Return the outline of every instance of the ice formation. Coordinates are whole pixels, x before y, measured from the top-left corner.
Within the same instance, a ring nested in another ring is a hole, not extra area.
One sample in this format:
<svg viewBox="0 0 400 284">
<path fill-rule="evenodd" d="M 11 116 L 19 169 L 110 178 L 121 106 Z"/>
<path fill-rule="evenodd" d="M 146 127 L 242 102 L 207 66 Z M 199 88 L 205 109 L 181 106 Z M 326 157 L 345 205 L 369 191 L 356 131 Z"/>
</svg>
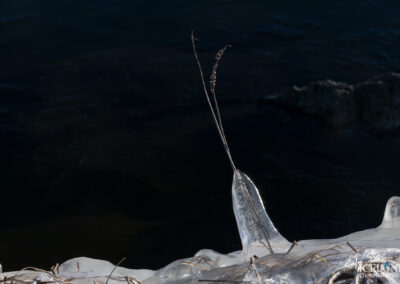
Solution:
<svg viewBox="0 0 400 284">
<path fill-rule="evenodd" d="M 377 228 L 361 231 L 336 239 L 306 240 L 290 243 L 279 233 L 268 216 L 257 188 L 249 177 L 237 169 L 232 159 L 223 129 L 214 91 L 216 77 L 212 78 L 212 85 L 210 89 L 214 97 L 214 106 L 211 102 L 206 89 L 203 76 L 201 71 L 204 90 L 218 131 L 234 171 L 232 190 L 233 208 L 242 243 L 242 250 L 224 255 L 208 249 L 201 250 L 192 257 L 175 261 L 163 268 L 156 271 L 146 270 L 131 270 L 114 265 L 106 261 L 81 257 L 72 259 L 47 271 L 32 268 L 15 272 L 0 273 L 0 281 L 6 284 L 33 283 L 31 284 L 58 283 L 63 284 L 70 283 L 78 284 L 91 283 L 111 284 L 122 283 L 134 284 L 211 283 L 328 283 L 400 283 L 400 197 L 391 197 L 387 203 L 382 223 Z M 216 67 L 223 54 L 224 49 L 217 54 L 217 63 L 213 69 L 213 75 L 216 75 Z M 198 60 L 194 44 L 194 37 L 192 37 L 195 56 Z"/>
<path fill-rule="evenodd" d="M 337 239 L 305 240 L 291 244 L 279 234 L 267 214 L 257 189 L 249 177 L 237 169 L 234 174 L 232 190 L 233 207 L 243 246 L 243 250 L 224 255 L 211 250 L 201 250 L 193 257 L 175 261 L 158 271 L 144 270 L 132 270 L 116 266 L 106 261 L 81 257 L 72 259 L 49 271 L 27 270 L 0 274 L 0 278 L 6 284 L 26 282 L 38 284 L 45 282 L 64 283 L 108 283 L 112 284 L 127 282 L 132 284 L 213 283 L 400 283 L 400 197 L 391 197 L 387 203 L 382 223 L 378 228 L 357 232 Z"/>
<path fill-rule="evenodd" d="M 243 247 L 242 256 L 245 258 L 252 256 L 261 248 L 265 249 L 271 253 L 275 252 L 286 252 L 290 246 L 290 244 L 286 239 L 282 237 L 273 224 L 266 212 L 261 198 L 255 185 L 247 175 L 238 170 L 234 172 L 232 191 L 233 207 Z"/>
</svg>

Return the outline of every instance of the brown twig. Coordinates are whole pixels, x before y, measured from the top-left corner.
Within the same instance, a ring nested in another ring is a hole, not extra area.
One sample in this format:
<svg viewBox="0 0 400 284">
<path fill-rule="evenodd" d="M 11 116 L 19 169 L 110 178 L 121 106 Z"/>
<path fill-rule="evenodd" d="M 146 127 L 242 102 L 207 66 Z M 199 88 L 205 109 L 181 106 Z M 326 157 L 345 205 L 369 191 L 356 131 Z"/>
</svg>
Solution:
<svg viewBox="0 0 400 284">
<path fill-rule="evenodd" d="M 205 267 L 194 263 L 183 261 L 182 264 L 185 265 L 193 266 L 199 268 L 203 270 L 209 271 L 209 269 Z"/>
<path fill-rule="evenodd" d="M 256 275 L 258 282 L 258 284 L 261 284 L 262 282 L 261 277 L 258 271 L 253 257 L 250 258 L 250 263 Z"/>
<path fill-rule="evenodd" d="M 108 276 L 105 284 L 108 284 L 108 282 L 111 276 L 115 270 L 126 258 L 127 257 L 124 257 L 118 262 L 117 266 L 116 264 L 115 266 L 111 272 Z"/>
<path fill-rule="evenodd" d="M 134 278 L 132 278 L 128 276 L 126 276 L 126 279 L 129 284 L 140 284 L 142 283 L 138 280 Z"/>
<path fill-rule="evenodd" d="M 355 247 L 351 245 L 349 241 L 346 242 L 346 243 L 355 253 L 359 253 L 358 252 L 355 248 Z"/>
<path fill-rule="evenodd" d="M 286 253 L 286 254 L 290 254 L 289 253 L 296 245 L 298 245 L 297 241 L 295 240 L 294 240 L 291 245 L 287 252 Z"/>
</svg>

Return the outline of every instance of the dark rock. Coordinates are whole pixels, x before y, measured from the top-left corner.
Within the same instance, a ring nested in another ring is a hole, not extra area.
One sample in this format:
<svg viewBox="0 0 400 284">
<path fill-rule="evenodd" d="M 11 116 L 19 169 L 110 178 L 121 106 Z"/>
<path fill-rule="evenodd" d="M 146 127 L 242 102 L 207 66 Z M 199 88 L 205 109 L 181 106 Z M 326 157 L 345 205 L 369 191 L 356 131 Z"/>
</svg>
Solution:
<svg viewBox="0 0 400 284">
<path fill-rule="evenodd" d="M 267 96 L 266 99 L 289 108 L 293 108 L 320 119 L 334 127 L 342 129 L 356 125 L 360 125 L 375 133 L 395 133 L 400 127 L 400 74 L 390 73 L 375 77 L 371 79 L 356 85 L 352 85 L 342 82 L 336 82 L 331 80 L 327 80 L 314 82 L 302 87 L 295 86 L 284 90 L 277 94 Z"/>
<path fill-rule="evenodd" d="M 360 116 L 362 123 L 366 124 L 369 129 L 373 131 L 386 132 L 395 132 L 400 126 L 400 74 L 392 73 L 375 77 L 365 82 L 358 84 L 355 89 L 355 94 L 358 100 L 360 112 Z"/>
<path fill-rule="evenodd" d="M 278 94 L 266 97 L 266 99 L 271 100 L 279 104 L 301 110 L 308 114 L 319 118 L 334 126 L 343 127 L 348 125 L 354 121 L 355 115 L 356 103 L 354 95 L 354 87 L 346 83 L 328 80 L 310 83 L 306 86 L 300 87 L 295 86 L 285 90 Z"/>
</svg>

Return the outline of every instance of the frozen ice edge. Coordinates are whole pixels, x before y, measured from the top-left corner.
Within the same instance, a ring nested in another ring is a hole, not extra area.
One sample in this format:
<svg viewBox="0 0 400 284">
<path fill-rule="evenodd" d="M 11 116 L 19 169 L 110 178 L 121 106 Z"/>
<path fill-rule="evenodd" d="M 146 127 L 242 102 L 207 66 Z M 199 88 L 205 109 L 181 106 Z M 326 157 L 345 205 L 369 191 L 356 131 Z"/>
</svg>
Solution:
<svg viewBox="0 0 400 284">
<path fill-rule="evenodd" d="M 27 270 L 0 274 L 0 278 L 6 284 L 11 284 L 11 281 L 38 284 L 45 282 L 62 283 L 107 283 L 112 284 L 127 282 L 133 284 L 182 283 L 400 283 L 400 197 L 393 197 L 388 200 L 381 225 L 376 228 L 357 232 L 335 239 L 307 240 L 300 241 L 295 245 L 287 241 L 276 229 L 266 212 L 262 200 L 256 187 L 249 177 L 237 169 L 234 173 L 232 191 L 233 207 L 243 247 L 241 251 L 233 252 L 225 255 L 208 249 L 201 250 L 192 257 L 175 261 L 163 268 L 156 271 L 148 270 L 135 270 L 118 267 L 106 261 L 82 257 L 68 260 L 52 272 Z M 391 268 L 380 271 L 381 275 L 372 279 L 361 278 L 363 271 L 359 270 L 369 263 L 391 264 Z"/>
</svg>

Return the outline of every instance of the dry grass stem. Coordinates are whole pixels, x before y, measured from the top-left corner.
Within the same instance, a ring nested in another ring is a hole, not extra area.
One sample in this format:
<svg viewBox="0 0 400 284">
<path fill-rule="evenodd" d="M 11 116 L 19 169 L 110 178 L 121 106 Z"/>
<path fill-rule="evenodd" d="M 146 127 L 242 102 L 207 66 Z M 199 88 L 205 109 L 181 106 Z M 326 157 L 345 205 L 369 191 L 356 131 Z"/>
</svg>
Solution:
<svg viewBox="0 0 400 284">
<path fill-rule="evenodd" d="M 115 266 L 111 272 L 108 276 L 105 284 L 108 284 L 108 282 L 111 276 L 115 270 L 126 258 L 127 257 L 124 257 L 118 262 L 117 266 L 116 264 Z"/>
</svg>

